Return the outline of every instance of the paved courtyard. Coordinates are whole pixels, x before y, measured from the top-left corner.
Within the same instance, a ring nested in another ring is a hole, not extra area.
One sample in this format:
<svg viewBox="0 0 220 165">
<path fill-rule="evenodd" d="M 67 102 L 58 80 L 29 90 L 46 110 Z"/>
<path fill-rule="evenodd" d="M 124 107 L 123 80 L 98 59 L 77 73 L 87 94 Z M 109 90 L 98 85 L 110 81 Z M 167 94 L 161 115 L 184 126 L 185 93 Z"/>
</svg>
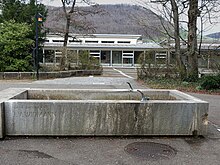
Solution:
<svg viewBox="0 0 220 165">
<path fill-rule="evenodd" d="M 8 137 L 4 140 L 0 141 L 0 164 L 3 165 L 65 165 L 144 165 L 220 165 L 220 129 L 220 100 L 220 96 L 214 95 L 206 95 L 189 93 L 195 96 L 209 102 L 209 125 L 208 136 L 196 138 L 188 137 Z M 34 88 L 51 88 L 92 89 L 90 88 L 99 89 L 116 89 L 129 88 L 126 82 L 130 82 L 134 88 L 147 88 L 135 80 L 136 77 L 135 70 L 116 69 L 114 70 L 110 68 L 104 70 L 104 75 L 97 77 L 90 76 L 88 77 L 75 77 L 59 79 L 32 81 L 0 81 L 0 90 L 6 89 L 11 87 Z M 163 159 L 149 159 L 141 157 L 132 156 L 125 151 L 126 146 L 135 142 L 154 142 L 168 145 L 176 150 L 176 154 L 174 157 Z"/>
</svg>

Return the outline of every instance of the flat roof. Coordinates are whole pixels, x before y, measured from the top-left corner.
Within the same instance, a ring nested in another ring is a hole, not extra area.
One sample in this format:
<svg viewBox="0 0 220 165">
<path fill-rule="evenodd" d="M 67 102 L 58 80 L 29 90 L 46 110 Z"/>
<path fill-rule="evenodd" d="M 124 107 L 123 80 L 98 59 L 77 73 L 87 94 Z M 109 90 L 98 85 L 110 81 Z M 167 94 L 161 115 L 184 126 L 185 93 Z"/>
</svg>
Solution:
<svg viewBox="0 0 220 165">
<path fill-rule="evenodd" d="M 114 37 L 119 38 L 138 38 L 142 37 L 142 35 L 130 34 L 75 34 L 69 33 L 69 37 L 71 38 L 72 37 L 76 37 L 83 38 L 90 37 L 103 38 L 101 37 L 106 38 L 114 38 L 112 37 L 116 38 Z M 47 34 L 47 37 L 56 37 L 54 36 L 63 37 L 64 35 L 65 34 L 58 33 L 56 34 Z"/>
<path fill-rule="evenodd" d="M 155 43 L 146 43 L 128 44 L 86 44 L 82 43 L 76 44 L 72 43 L 68 43 L 68 48 L 77 49 L 95 49 L 110 50 L 121 49 L 132 50 L 130 49 L 137 50 L 155 49 L 166 49 L 161 46 Z M 44 43 L 44 47 L 45 49 L 62 47 L 63 45 L 63 43 Z"/>
</svg>

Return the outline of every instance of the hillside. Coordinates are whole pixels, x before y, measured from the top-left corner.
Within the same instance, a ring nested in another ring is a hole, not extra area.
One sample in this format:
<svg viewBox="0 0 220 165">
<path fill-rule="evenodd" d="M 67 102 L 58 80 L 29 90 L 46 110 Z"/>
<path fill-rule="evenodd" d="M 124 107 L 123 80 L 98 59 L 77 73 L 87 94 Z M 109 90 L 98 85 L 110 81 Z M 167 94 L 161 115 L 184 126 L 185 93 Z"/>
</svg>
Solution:
<svg viewBox="0 0 220 165">
<path fill-rule="evenodd" d="M 151 37 L 157 37 L 163 35 L 158 31 L 162 31 L 161 21 L 157 15 L 150 10 L 143 8 L 139 6 L 123 5 L 100 5 L 99 10 L 103 12 L 96 14 L 89 14 L 82 16 L 82 14 L 75 14 L 71 20 L 75 20 L 72 22 L 73 26 L 71 27 L 70 31 L 74 33 L 96 33 L 101 34 L 99 33 L 110 34 L 139 34 L 150 37 L 149 36 L 150 33 Z M 55 31 L 62 32 L 65 26 L 65 20 L 63 16 L 64 14 L 61 8 L 48 6 L 48 17 L 46 23 L 43 25 L 51 30 L 49 31 Z M 88 11 L 92 10 L 92 7 L 82 7 L 76 10 L 80 11 Z M 86 29 L 82 28 L 86 26 Z"/>
<path fill-rule="evenodd" d="M 220 39 L 220 32 L 216 32 L 218 33 L 213 33 L 206 36 L 214 39 Z"/>
</svg>

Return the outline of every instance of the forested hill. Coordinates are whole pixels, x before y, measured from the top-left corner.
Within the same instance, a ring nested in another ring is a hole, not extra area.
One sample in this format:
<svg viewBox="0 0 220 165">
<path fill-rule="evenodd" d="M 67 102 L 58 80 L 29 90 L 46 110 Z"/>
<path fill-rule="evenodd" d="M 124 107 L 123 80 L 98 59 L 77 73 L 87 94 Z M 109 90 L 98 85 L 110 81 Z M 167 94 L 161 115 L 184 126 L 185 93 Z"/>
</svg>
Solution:
<svg viewBox="0 0 220 165">
<path fill-rule="evenodd" d="M 220 32 L 216 32 L 218 33 L 213 33 L 206 36 L 208 37 L 216 39 L 220 39 Z"/>
<path fill-rule="evenodd" d="M 92 15 L 93 14 L 88 14 L 84 16 L 75 15 L 73 19 L 73 25 L 70 31 L 74 33 L 95 33 L 102 34 L 100 33 L 107 34 L 140 34 L 147 37 L 150 33 L 151 37 L 153 36 L 159 36 L 161 35 L 159 31 L 162 30 L 161 21 L 156 14 L 149 10 L 139 6 L 123 5 L 101 5 L 100 8 L 102 12 L 98 14 Z M 52 31 L 58 31 L 62 32 L 65 26 L 65 21 L 63 12 L 62 8 L 48 6 L 48 15 L 47 20 L 44 26 L 48 28 Z M 85 7 L 78 10 L 92 10 L 91 7 Z M 85 24 L 86 30 L 82 28 L 81 24 Z M 88 32 L 87 30 L 90 29 Z"/>
</svg>

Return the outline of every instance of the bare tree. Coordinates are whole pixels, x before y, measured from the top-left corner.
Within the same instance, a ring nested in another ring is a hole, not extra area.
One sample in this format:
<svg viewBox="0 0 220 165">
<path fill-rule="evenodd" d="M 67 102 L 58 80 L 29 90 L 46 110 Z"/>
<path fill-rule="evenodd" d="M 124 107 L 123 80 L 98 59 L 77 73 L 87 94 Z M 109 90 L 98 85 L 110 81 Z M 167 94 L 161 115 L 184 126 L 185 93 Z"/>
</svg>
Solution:
<svg viewBox="0 0 220 165">
<path fill-rule="evenodd" d="M 181 78 L 183 79 L 185 77 L 186 73 L 186 71 L 181 57 L 181 53 L 180 36 L 180 27 L 179 14 L 177 2 L 174 0 L 170 0 L 172 11 L 172 13 L 171 18 L 173 19 L 174 27 L 174 32 L 175 48 L 176 58 L 178 69 L 180 73 Z"/>
<path fill-rule="evenodd" d="M 187 70 L 189 80 L 193 80 L 191 81 L 197 80 L 198 76 L 198 56 L 200 53 L 201 46 L 202 40 L 202 35 L 204 30 L 203 27 L 203 23 L 204 25 L 203 18 L 207 17 L 207 19 L 205 19 L 211 23 L 213 18 L 212 15 L 213 13 L 217 13 L 220 11 L 218 7 L 220 4 L 219 0 L 185 0 L 185 4 L 187 4 L 185 8 L 188 8 L 188 21 L 187 23 L 188 27 L 188 31 L 187 50 L 187 61 L 188 65 Z M 198 28 L 199 29 L 197 22 L 198 22 L 198 17 L 200 17 L 201 23 L 200 33 L 200 38 L 199 51 L 198 49 L 198 45 L 197 41 L 199 37 L 198 38 L 199 34 Z"/>
<path fill-rule="evenodd" d="M 189 67 L 187 68 L 188 72 L 188 77 L 193 80 L 196 80 L 198 77 L 198 59 L 197 42 L 197 20 L 199 12 L 198 5 L 198 0 L 191 0 L 189 1 L 188 18 L 188 36 L 187 53 Z"/>
<path fill-rule="evenodd" d="M 65 19 L 66 19 L 66 22 L 64 32 L 64 41 L 63 45 L 62 56 L 60 62 L 60 70 L 66 70 L 68 66 L 67 55 L 67 46 L 70 30 L 70 28 L 73 24 L 76 28 L 76 25 L 78 28 L 91 29 L 91 27 L 83 21 L 76 20 L 74 19 L 74 15 L 79 15 L 84 16 L 90 14 L 96 14 L 101 12 L 102 11 L 98 6 L 97 4 L 92 3 L 88 0 L 81 0 L 80 3 L 84 3 L 84 4 L 92 6 L 94 8 L 91 10 L 87 10 L 85 7 L 84 9 L 76 6 L 77 2 L 77 0 L 61 0 Z"/>
<path fill-rule="evenodd" d="M 71 19 L 71 15 L 73 14 L 76 3 L 76 0 L 61 0 L 63 9 L 65 15 L 66 21 L 66 25 L 64 35 L 64 41 L 62 55 L 60 63 L 60 70 L 65 70 L 65 69 L 67 66 L 67 46 L 69 34 L 70 24 Z M 67 5 L 70 5 L 71 4 L 70 10 L 68 12 Z"/>
<path fill-rule="evenodd" d="M 186 76 L 186 67 L 185 67 L 181 52 L 181 40 L 185 40 L 181 37 L 181 33 L 180 24 L 181 24 L 180 15 L 182 13 L 184 13 L 184 8 L 182 7 L 182 3 L 176 0 L 153 0 L 147 1 L 147 3 L 143 0 L 144 4 L 148 7 L 149 3 L 155 3 L 161 5 L 161 8 L 158 8 L 154 10 L 157 11 L 158 18 L 161 20 L 161 24 L 163 28 L 164 32 L 164 34 L 168 37 L 167 42 L 170 42 L 170 39 L 173 39 L 175 42 L 174 49 L 175 47 L 175 54 L 177 66 L 177 68 L 179 72 L 181 78 L 184 79 Z M 168 22 L 170 22 L 169 26 L 166 26 L 165 24 L 166 20 Z"/>
<path fill-rule="evenodd" d="M 161 16 L 164 18 L 168 18 L 167 21 L 171 20 L 171 25 L 173 26 L 174 34 L 170 33 L 169 31 L 165 29 L 165 31 L 169 37 L 173 38 L 175 42 L 175 49 L 176 59 L 180 74 L 182 78 L 187 78 L 191 80 L 196 80 L 198 77 L 198 46 L 197 42 L 198 34 L 198 28 L 197 21 L 199 16 L 200 18 L 202 13 L 202 18 L 208 15 L 208 20 L 211 21 L 211 16 L 213 12 L 219 12 L 215 9 L 219 6 L 220 1 L 216 0 L 150 0 L 151 4 L 153 2 L 161 5 L 161 9 L 156 11 L 160 11 Z M 186 53 L 187 57 L 184 62 L 182 56 L 181 51 L 181 41 L 185 42 L 187 46 L 187 51 Z M 187 41 L 182 37 L 180 31 L 180 25 L 185 23 L 187 31 Z M 201 36 L 203 31 L 203 22 L 201 22 L 201 28 L 200 30 Z M 167 28 L 165 26 L 162 27 Z M 203 20 L 205 19 L 200 19 Z"/>
</svg>

